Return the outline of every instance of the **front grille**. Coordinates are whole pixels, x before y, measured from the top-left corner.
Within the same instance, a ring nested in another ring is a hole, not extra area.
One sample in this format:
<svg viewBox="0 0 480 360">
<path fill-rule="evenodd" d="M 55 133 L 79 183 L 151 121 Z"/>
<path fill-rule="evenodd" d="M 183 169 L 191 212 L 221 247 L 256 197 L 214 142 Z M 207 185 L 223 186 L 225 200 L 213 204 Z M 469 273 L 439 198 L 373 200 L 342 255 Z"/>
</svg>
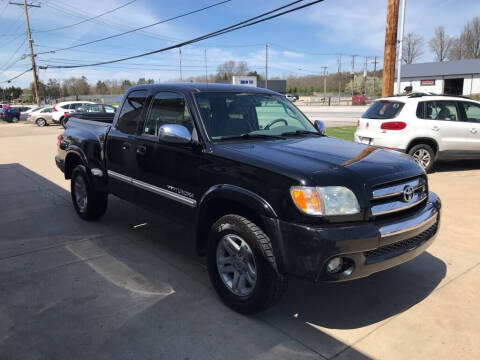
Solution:
<svg viewBox="0 0 480 360">
<path fill-rule="evenodd" d="M 371 213 L 374 217 L 383 216 L 391 214 L 396 214 L 400 212 L 405 212 L 418 206 L 425 202 L 428 196 L 427 181 L 425 177 L 422 176 L 399 181 L 374 187 L 371 199 Z"/>
<path fill-rule="evenodd" d="M 425 242 L 431 238 L 437 232 L 438 226 L 438 221 L 429 228 L 423 232 L 414 237 L 372 250 L 365 252 L 366 262 L 367 264 L 372 263 L 392 257 L 397 256 L 403 253 L 414 249 L 420 246 Z"/>
</svg>

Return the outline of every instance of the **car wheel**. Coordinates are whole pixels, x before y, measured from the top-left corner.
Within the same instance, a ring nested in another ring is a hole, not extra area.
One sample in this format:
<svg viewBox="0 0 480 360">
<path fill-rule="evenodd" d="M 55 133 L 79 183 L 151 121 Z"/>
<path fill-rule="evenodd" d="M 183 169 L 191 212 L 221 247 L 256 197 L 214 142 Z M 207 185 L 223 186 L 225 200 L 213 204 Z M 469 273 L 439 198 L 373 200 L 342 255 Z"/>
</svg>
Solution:
<svg viewBox="0 0 480 360">
<path fill-rule="evenodd" d="M 234 310 L 241 313 L 250 314 L 263 310 L 277 302 L 283 295 L 287 286 L 287 281 L 278 271 L 270 240 L 266 234 L 254 223 L 239 215 L 226 215 L 219 219 L 212 227 L 210 232 L 207 253 L 207 261 L 209 276 L 214 287 L 223 302 Z"/>
<path fill-rule="evenodd" d="M 42 118 L 40 118 L 36 120 L 36 124 L 41 127 L 46 126 L 47 124 L 46 120 Z"/>
<path fill-rule="evenodd" d="M 71 185 L 71 196 L 74 207 L 78 215 L 85 220 L 91 220 L 100 218 L 106 212 L 108 201 L 108 193 L 99 191 L 93 189 L 87 175 L 86 168 L 82 165 L 77 165 L 72 172 Z"/>
<path fill-rule="evenodd" d="M 17 123 L 19 120 L 19 118 L 14 116 L 13 118 L 12 116 L 11 122 L 13 123 Z"/>
<path fill-rule="evenodd" d="M 414 146 L 409 150 L 408 154 L 412 156 L 415 161 L 427 172 L 431 171 L 433 167 L 435 158 L 435 154 L 433 150 L 429 145 L 423 144 L 419 144 Z"/>
</svg>

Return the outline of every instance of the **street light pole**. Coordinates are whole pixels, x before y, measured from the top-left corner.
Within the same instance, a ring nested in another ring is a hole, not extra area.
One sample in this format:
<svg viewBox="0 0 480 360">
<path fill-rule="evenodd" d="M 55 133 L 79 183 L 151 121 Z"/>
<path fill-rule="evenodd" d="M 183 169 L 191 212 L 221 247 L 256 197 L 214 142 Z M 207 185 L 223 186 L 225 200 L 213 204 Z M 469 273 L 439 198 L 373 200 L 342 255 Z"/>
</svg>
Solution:
<svg viewBox="0 0 480 360">
<path fill-rule="evenodd" d="M 396 94 L 400 96 L 401 90 L 401 70 L 402 60 L 403 44 L 404 32 L 405 12 L 406 0 L 401 0 L 401 6 L 402 10 L 401 14 L 400 31 L 400 36 L 398 53 L 397 66 L 397 73 Z"/>
</svg>

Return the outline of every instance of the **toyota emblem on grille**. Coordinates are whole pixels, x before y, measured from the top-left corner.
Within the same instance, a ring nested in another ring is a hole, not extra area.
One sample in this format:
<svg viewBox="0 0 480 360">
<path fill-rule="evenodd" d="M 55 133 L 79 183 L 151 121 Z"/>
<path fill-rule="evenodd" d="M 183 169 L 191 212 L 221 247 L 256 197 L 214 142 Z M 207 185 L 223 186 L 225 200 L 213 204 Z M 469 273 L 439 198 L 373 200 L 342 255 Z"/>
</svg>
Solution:
<svg viewBox="0 0 480 360">
<path fill-rule="evenodd" d="M 404 190 L 403 191 L 403 201 L 405 202 L 409 202 L 413 199 L 414 193 L 414 188 L 411 186 L 405 186 Z"/>
</svg>

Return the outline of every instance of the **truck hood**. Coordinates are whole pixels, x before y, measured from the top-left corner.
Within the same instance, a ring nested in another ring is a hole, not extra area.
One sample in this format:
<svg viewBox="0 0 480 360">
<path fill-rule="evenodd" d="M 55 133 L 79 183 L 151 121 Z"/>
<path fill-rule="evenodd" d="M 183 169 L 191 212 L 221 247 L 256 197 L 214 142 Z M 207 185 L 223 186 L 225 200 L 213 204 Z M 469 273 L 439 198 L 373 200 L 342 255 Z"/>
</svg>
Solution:
<svg viewBox="0 0 480 360">
<path fill-rule="evenodd" d="M 248 141 L 231 143 L 216 144 L 218 155 L 247 163 L 295 178 L 304 183 L 312 183 L 316 185 L 332 185 L 332 181 L 340 186 L 339 178 L 352 177 L 360 177 L 365 185 L 373 185 L 422 174 L 423 170 L 407 155 L 394 151 L 327 137 L 302 137 L 283 140 Z"/>
</svg>

